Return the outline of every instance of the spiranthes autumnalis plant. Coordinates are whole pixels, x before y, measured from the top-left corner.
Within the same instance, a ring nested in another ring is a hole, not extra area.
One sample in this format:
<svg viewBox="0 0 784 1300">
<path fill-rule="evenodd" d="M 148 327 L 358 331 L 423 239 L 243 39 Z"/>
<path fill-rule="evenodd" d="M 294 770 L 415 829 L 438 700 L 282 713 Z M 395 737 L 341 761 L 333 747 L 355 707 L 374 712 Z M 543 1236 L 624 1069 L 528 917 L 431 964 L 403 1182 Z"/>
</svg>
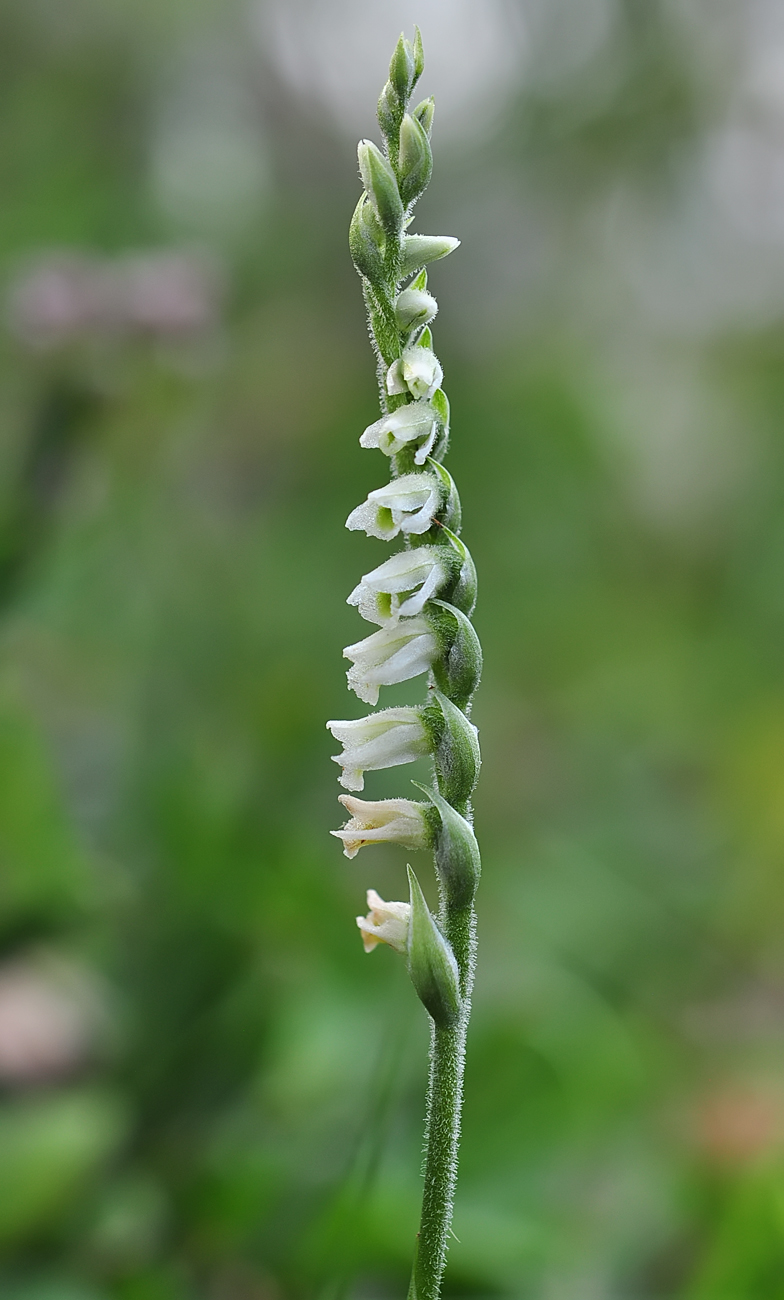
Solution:
<svg viewBox="0 0 784 1300">
<path fill-rule="evenodd" d="M 437 916 L 432 915 L 414 872 L 408 867 L 408 901 L 386 902 L 372 889 L 367 892 L 368 916 L 356 918 L 367 952 L 384 943 L 404 956 L 415 989 L 431 1019 L 431 1044 L 425 1139 L 425 1179 L 421 1223 L 416 1242 L 409 1300 L 437 1300 L 445 1263 L 456 1179 L 465 1045 L 475 961 L 474 897 L 480 874 L 479 848 L 473 831 L 470 801 L 480 768 L 477 734 L 468 717 L 481 670 L 481 648 L 470 620 L 476 599 L 476 576 L 471 556 L 459 536 L 462 512 L 454 483 L 442 463 L 449 437 L 449 406 L 430 328 L 438 308 L 427 282 L 427 265 L 455 251 L 457 239 L 409 233 L 413 208 L 432 175 L 433 99 L 408 107 L 425 62 L 418 28 L 414 42 L 399 39 L 377 110 L 384 148 L 364 139 L 357 148 L 363 191 L 351 220 L 348 244 L 362 283 L 377 364 L 381 416 L 360 435 L 361 447 L 379 450 L 388 461 L 392 481 L 376 489 L 348 516 L 347 527 L 387 541 L 400 537 L 405 547 L 363 577 L 347 599 L 378 630 L 347 648 L 349 686 L 364 702 L 375 706 L 381 688 L 429 673 L 427 700 L 421 705 L 385 709 L 362 718 L 326 724 L 343 749 L 334 759 L 342 766 L 341 784 L 349 791 L 362 791 L 365 771 L 387 769 L 429 755 L 435 772 L 432 788 L 420 787 L 424 801 L 401 798 L 366 801 L 347 794 L 339 797 L 350 817 L 337 836 L 351 859 L 366 845 L 384 842 L 433 852 L 440 901 Z"/>
</svg>

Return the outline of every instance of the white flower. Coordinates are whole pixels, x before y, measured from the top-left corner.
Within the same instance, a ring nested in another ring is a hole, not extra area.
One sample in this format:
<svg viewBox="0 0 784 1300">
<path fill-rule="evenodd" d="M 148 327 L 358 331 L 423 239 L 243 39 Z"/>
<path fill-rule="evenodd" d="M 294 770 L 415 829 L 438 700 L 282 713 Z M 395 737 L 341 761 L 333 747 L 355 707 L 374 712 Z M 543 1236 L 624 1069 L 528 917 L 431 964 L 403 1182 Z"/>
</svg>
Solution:
<svg viewBox="0 0 784 1300">
<path fill-rule="evenodd" d="M 394 395 L 409 392 L 417 399 L 430 399 L 443 381 L 443 373 L 440 364 L 431 349 L 414 344 L 406 348 L 399 359 L 392 363 L 387 372 L 386 385 L 389 394 Z"/>
<path fill-rule="evenodd" d="M 332 758 L 344 768 L 340 782 L 346 790 L 360 791 L 364 788 L 363 772 L 381 770 L 414 761 L 432 752 L 431 739 L 423 723 L 420 711 L 412 706 L 387 709 L 357 720 L 330 721 L 326 725 L 337 741 L 343 745 L 343 753 Z"/>
<path fill-rule="evenodd" d="M 387 456 L 394 456 L 409 443 L 420 440 L 421 444 L 415 455 L 415 463 L 422 465 L 432 449 L 438 430 L 438 417 L 429 403 L 423 401 L 410 403 L 385 416 L 366 428 L 360 438 L 360 445 L 365 448 L 377 447 Z"/>
<path fill-rule="evenodd" d="M 386 943 L 403 955 L 407 953 L 411 908 L 409 903 L 399 902 L 386 902 L 371 888 L 367 893 L 368 917 L 356 917 L 357 924 L 361 932 L 365 951 L 370 952 L 380 943 Z"/>
<path fill-rule="evenodd" d="M 351 660 L 353 665 L 347 672 L 348 685 L 361 700 L 372 705 L 377 704 L 380 687 L 399 683 L 413 678 L 428 670 L 440 651 L 439 643 L 428 621 L 421 616 L 385 625 L 378 631 L 344 649 L 343 657 Z"/>
<path fill-rule="evenodd" d="M 366 575 L 346 600 L 348 604 L 358 607 L 361 616 L 367 620 L 382 625 L 391 620 L 420 614 L 428 600 L 448 581 L 450 574 L 447 562 L 448 548 L 424 546 L 398 553 Z"/>
<path fill-rule="evenodd" d="M 343 841 L 345 857 L 354 858 L 362 846 L 375 843 L 398 843 L 409 849 L 425 848 L 429 842 L 428 829 L 422 805 L 404 798 L 375 801 L 364 801 L 350 795 L 343 795 L 338 798 L 350 815 L 350 819 L 342 829 L 329 832 Z"/>
<path fill-rule="evenodd" d="M 401 532 L 405 534 L 421 534 L 429 529 L 441 504 L 443 494 L 440 484 L 432 475 L 425 473 L 413 473 L 394 480 L 383 487 L 370 492 L 366 501 L 352 511 L 346 522 L 346 527 L 351 531 L 361 530 L 382 540 L 391 540 Z"/>
</svg>

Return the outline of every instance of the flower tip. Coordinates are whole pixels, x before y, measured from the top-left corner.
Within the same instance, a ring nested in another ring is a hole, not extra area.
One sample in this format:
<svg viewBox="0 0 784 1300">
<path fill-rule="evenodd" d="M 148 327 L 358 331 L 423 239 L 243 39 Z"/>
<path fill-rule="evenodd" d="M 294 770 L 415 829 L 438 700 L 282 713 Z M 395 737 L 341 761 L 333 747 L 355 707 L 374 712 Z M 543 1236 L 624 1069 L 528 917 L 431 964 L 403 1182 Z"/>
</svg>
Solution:
<svg viewBox="0 0 784 1300">
<path fill-rule="evenodd" d="M 367 923 L 367 918 L 362 916 L 356 916 L 356 924 L 360 930 L 365 953 L 370 953 L 378 946 L 381 940 L 369 933 L 365 927 Z"/>
<path fill-rule="evenodd" d="M 342 841 L 344 855 L 350 860 L 357 856 L 361 845 L 355 840 L 347 840 L 343 832 L 336 830 L 332 830 L 328 833 Z"/>
</svg>

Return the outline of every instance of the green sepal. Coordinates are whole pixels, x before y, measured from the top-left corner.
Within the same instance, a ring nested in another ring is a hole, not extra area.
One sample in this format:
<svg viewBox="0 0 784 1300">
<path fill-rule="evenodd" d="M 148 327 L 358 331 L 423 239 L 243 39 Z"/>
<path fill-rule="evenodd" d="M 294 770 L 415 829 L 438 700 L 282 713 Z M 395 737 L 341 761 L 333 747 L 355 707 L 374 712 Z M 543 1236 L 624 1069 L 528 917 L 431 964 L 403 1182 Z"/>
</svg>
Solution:
<svg viewBox="0 0 784 1300">
<path fill-rule="evenodd" d="M 460 241 L 452 237 L 443 237 L 414 234 L 403 236 L 402 245 L 401 274 L 405 276 L 412 273 L 428 263 L 446 256 L 459 246 Z"/>
<path fill-rule="evenodd" d="M 481 861 L 479 847 L 471 824 L 439 794 L 416 782 L 412 782 L 431 802 L 437 814 L 438 824 L 433 837 L 433 848 L 436 867 L 449 905 L 459 909 L 469 906 L 475 895 L 481 873 Z"/>
<path fill-rule="evenodd" d="M 432 671 L 438 687 L 458 708 L 465 709 L 475 692 L 480 680 L 482 668 L 482 652 L 478 637 L 470 621 L 462 611 L 445 601 L 434 598 L 428 602 L 428 617 L 445 647 L 443 655 L 434 661 Z"/>
<path fill-rule="evenodd" d="M 398 173 L 400 196 L 406 208 L 423 193 L 431 178 L 433 165 L 432 152 L 427 134 L 420 122 L 407 113 L 403 118 L 400 129 L 398 163 Z"/>
<path fill-rule="evenodd" d="M 366 193 L 363 192 L 352 216 L 349 232 L 349 249 L 356 270 L 373 284 L 383 283 L 384 273 L 384 263 L 380 241 L 383 241 L 383 232 Z"/>
<path fill-rule="evenodd" d="M 361 141 L 358 147 L 359 167 L 363 183 L 383 229 L 387 235 L 396 239 L 399 235 L 403 221 L 403 205 L 393 170 L 389 162 L 374 143 L 370 141 Z"/>
<path fill-rule="evenodd" d="M 451 531 L 445 524 L 441 530 L 460 558 L 461 564 L 455 583 L 444 594 L 448 597 L 449 603 L 469 617 L 474 613 L 477 595 L 477 575 L 472 556 L 462 540 Z"/>
<path fill-rule="evenodd" d="M 425 131 L 429 139 L 431 135 L 433 123 L 435 106 L 435 99 L 431 96 L 420 102 L 413 110 L 412 114 L 420 123 Z"/>
<path fill-rule="evenodd" d="M 430 734 L 439 792 L 448 802 L 460 810 L 465 808 L 477 783 L 481 759 L 477 730 L 460 709 L 438 690 L 433 690 L 433 703 L 426 704 L 422 711 L 423 722 Z"/>
<path fill-rule="evenodd" d="M 445 392 L 439 388 L 433 395 L 431 399 L 431 404 L 435 409 L 441 423 L 448 432 L 450 421 L 450 407 L 449 400 Z"/>
<path fill-rule="evenodd" d="M 446 468 L 430 456 L 426 462 L 435 473 L 445 491 L 445 504 L 440 514 L 439 521 L 442 525 L 457 534 L 460 530 L 462 519 L 461 505 L 458 492 L 452 476 Z"/>
<path fill-rule="evenodd" d="M 455 1025 L 460 1019 L 462 1008 L 457 965 L 452 949 L 441 932 L 428 907 L 417 878 L 409 865 L 410 915 L 408 946 L 408 970 L 417 993 L 436 1025 L 446 1028 Z"/>
<path fill-rule="evenodd" d="M 449 401 L 443 389 L 437 389 L 430 401 L 437 413 L 439 422 L 439 429 L 437 437 L 431 452 L 431 458 L 438 463 L 443 459 L 448 448 L 450 411 Z"/>
</svg>

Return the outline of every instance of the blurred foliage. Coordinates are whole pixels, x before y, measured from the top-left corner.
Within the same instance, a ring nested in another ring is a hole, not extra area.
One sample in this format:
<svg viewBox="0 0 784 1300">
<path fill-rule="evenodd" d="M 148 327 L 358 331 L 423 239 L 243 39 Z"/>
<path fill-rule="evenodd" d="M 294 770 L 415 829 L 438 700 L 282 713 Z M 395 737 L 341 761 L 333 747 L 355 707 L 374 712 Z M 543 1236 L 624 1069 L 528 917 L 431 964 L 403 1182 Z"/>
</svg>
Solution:
<svg viewBox="0 0 784 1300">
<path fill-rule="evenodd" d="M 240 6 L 11 2 L 0 13 L 0 263 L 8 286 L 37 255 L 62 247 L 108 256 L 146 248 L 197 246 L 224 267 L 226 293 L 210 327 L 190 337 L 94 328 L 46 347 L 5 329 L 0 350 L 0 972 L 54 957 L 70 962 L 90 989 L 91 1045 L 74 1068 L 22 1070 L 30 1006 L 0 1018 L 0 1292 L 5 1300 L 271 1300 L 402 1295 L 417 1216 L 426 1026 L 390 953 L 365 958 L 352 926 L 368 883 L 395 898 L 405 862 L 390 850 L 348 866 L 325 834 L 338 815 L 325 719 L 348 710 L 339 649 L 360 634 L 344 596 L 386 549 L 344 532 L 341 522 L 383 472 L 355 441 L 374 413 L 373 371 L 344 234 L 356 191 L 352 143 L 317 106 L 294 95 Z M 677 195 L 679 171 L 731 100 L 731 68 L 705 60 L 710 13 L 694 6 L 690 36 L 665 0 L 623 0 L 596 60 L 553 85 L 525 77 L 490 136 L 461 152 L 445 144 L 420 228 L 453 229 L 465 245 L 431 280 L 443 303 L 437 338 L 456 418 L 451 460 L 481 581 L 478 621 L 488 665 L 476 712 L 486 755 L 476 812 L 484 854 L 481 949 L 449 1294 L 547 1300 L 776 1300 L 784 1295 L 784 965 L 782 961 L 784 810 L 782 312 L 719 314 L 700 329 L 648 318 L 623 279 L 611 217 L 619 195 L 635 194 L 647 221 Z M 156 191 L 154 160 L 166 99 L 195 45 L 229 64 L 266 172 L 235 201 L 174 206 Z M 409 792 L 404 770 L 368 781 L 371 795 Z"/>
</svg>

